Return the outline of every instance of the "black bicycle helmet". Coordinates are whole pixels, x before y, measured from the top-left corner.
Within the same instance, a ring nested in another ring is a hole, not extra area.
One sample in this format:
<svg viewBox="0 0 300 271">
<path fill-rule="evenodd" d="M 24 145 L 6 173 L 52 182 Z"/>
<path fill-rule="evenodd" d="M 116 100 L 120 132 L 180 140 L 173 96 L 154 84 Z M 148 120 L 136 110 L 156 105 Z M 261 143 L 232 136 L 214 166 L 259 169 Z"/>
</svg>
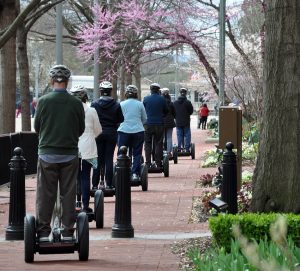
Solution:
<svg viewBox="0 0 300 271">
<path fill-rule="evenodd" d="M 100 83 L 99 88 L 101 95 L 105 96 L 109 96 L 111 92 L 113 87 L 111 83 L 108 81 L 104 81 Z"/>
<path fill-rule="evenodd" d="M 156 93 L 160 92 L 160 85 L 157 83 L 152 83 L 150 86 L 151 93 L 152 92 L 156 92 Z"/>
<path fill-rule="evenodd" d="M 80 85 L 77 85 L 73 87 L 70 90 L 71 95 L 73 95 L 73 96 L 78 98 L 83 102 L 85 103 L 88 99 L 87 90 L 84 86 Z"/>
<path fill-rule="evenodd" d="M 69 69 L 66 66 L 62 65 L 56 65 L 52 67 L 49 72 L 49 75 L 54 81 L 59 82 L 59 83 L 68 81 L 71 75 L 71 73 Z"/>
<path fill-rule="evenodd" d="M 187 91 L 189 91 L 185 88 L 180 88 L 180 93 L 182 96 L 186 96 L 187 95 Z"/>
</svg>

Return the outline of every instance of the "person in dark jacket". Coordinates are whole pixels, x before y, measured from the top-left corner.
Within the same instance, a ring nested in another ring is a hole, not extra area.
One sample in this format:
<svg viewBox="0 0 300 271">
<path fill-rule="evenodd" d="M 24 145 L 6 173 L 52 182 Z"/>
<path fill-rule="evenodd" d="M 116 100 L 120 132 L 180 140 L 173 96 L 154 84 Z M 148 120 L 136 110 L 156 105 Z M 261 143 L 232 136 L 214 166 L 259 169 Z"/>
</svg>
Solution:
<svg viewBox="0 0 300 271">
<path fill-rule="evenodd" d="M 164 117 L 168 112 L 166 100 L 160 95 L 160 85 L 156 83 L 150 84 L 151 95 L 145 97 L 143 101 L 147 116 L 147 121 L 145 127 L 145 153 L 146 163 L 148 167 L 162 167 L 163 149 L 164 127 Z M 155 147 L 154 162 L 151 166 L 151 157 L 153 145 L 154 142 Z"/>
<path fill-rule="evenodd" d="M 176 115 L 176 128 L 178 144 L 178 148 L 188 152 L 190 151 L 191 136 L 190 123 L 190 117 L 193 113 L 193 107 L 192 103 L 188 100 L 187 99 L 186 94 L 187 96 L 187 89 L 185 88 L 181 88 L 180 91 L 180 95 L 176 101 L 175 100 L 174 104 Z"/>
<path fill-rule="evenodd" d="M 163 88 L 162 91 L 162 95 L 165 99 L 167 104 L 168 112 L 166 116 L 164 118 L 164 135 L 165 133 L 164 146 L 165 150 L 167 151 L 170 158 L 172 157 L 172 151 L 173 147 L 172 138 L 173 132 L 173 128 L 176 127 L 175 122 L 175 120 L 174 120 L 176 116 L 175 108 L 171 100 L 171 97 L 169 93 L 169 89 L 167 88 Z"/>
<path fill-rule="evenodd" d="M 91 106 L 96 109 L 102 128 L 102 133 L 96 139 L 98 155 L 98 165 L 97 169 L 93 171 L 92 184 L 93 190 L 97 189 L 99 184 L 100 178 L 100 168 L 104 169 L 105 177 L 106 187 L 110 189 L 113 188 L 112 179 L 113 181 L 113 158 L 114 152 L 117 142 L 117 130 L 120 123 L 124 121 L 124 119 L 120 105 L 117 101 L 111 97 L 112 88 L 112 84 L 107 81 L 103 81 L 99 86 L 100 94 L 100 98 L 92 103 Z"/>
</svg>

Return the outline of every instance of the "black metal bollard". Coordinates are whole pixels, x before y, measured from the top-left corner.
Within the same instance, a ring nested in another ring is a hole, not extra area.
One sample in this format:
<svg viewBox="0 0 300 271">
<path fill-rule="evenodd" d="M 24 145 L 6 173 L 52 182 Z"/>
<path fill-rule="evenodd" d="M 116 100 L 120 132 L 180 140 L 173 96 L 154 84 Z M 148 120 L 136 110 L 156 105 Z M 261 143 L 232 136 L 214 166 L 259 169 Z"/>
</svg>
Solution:
<svg viewBox="0 0 300 271">
<path fill-rule="evenodd" d="M 117 176 L 115 185 L 116 191 L 115 198 L 116 196 L 115 205 L 115 223 L 112 227 L 112 237 L 117 238 L 129 238 L 134 237 L 134 230 L 131 224 L 131 187 L 130 182 L 131 162 L 130 158 L 126 155 L 127 153 L 127 149 L 124 145 L 120 149 L 120 154 L 117 159 L 117 163 L 116 168 Z"/>
<path fill-rule="evenodd" d="M 223 154 L 223 159 L 222 163 L 223 171 L 223 181 L 221 193 L 221 199 L 228 204 L 228 213 L 235 214 L 237 213 L 237 167 L 236 154 L 232 151 L 234 147 L 234 146 L 231 142 L 227 142 L 229 143 L 226 143 L 226 147 L 227 151 Z"/>
<path fill-rule="evenodd" d="M 10 194 L 9 217 L 9 224 L 6 229 L 6 240 L 24 240 L 24 229 L 25 205 L 25 179 L 26 161 L 22 155 L 24 151 L 20 147 L 16 147 L 13 153 L 14 155 L 11 159 L 9 164 L 10 170 Z"/>
</svg>

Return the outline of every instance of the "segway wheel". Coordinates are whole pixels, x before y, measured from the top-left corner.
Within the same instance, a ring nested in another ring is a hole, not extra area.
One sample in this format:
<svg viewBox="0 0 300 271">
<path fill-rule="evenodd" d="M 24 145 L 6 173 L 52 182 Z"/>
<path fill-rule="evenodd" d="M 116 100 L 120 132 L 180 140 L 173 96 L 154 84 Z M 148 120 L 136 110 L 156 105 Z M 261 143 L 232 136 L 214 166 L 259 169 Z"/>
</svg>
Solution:
<svg viewBox="0 0 300 271">
<path fill-rule="evenodd" d="M 87 213 L 82 212 L 78 215 L 77 220 L 77 236 L 79 260 L 82 261 L 87 261 L 89 257 L 89 229 L 88 218 L 86 214 Z"/>
<path fill-rule="evenodd" d="M 195 157 L 195 144 L 193 143 L 191 143 L 191 157 L 194 161 Z"/>
<path fill-rule="evenodd" d="M 178 162 L 178 149 L 176 145 L 174 148 L 173 146 L 173 158 L 174 164 L 177 164 Z"/>
<path fill-rule="evenodd" d="M 141 167 L 141 177 L 140 175 L 141 181 L 142 191 L 147 191 L 148 189 L 148 168 L 146 164 L 142 164 Z"/>
<path fill-rule="evenodd" d="M 163 158 L 163 167 L 164 177 L 169 177 L 169 159 L 167 155 L 166 154 Z"/>
<path fill-rule="evenodd" d="M 24 242 L 25 262 L 28 263 L 32 263 L 34 260 L 35 249 L 36 243 L 36 232 L 35 217 L 31 215 L 26 215 L 24 219 Z"/>
<path fill-rule="evenodd" d="M 95 218 L 96 224 L 96 228 L 103 228 L 104 226 L 104 194 L 102 190 L 97 190 L 95 193 L 94 200 L 95 198 L 94 205 Z"/>
</svg>

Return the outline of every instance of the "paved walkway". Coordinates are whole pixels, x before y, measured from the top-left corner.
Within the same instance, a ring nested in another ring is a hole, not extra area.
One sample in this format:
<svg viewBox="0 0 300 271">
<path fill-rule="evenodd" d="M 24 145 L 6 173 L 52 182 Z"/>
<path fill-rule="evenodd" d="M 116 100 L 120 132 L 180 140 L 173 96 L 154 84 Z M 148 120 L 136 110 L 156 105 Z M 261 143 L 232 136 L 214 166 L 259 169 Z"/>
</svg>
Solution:
<svg viewBox="0 0 300 271">
<path fill-rule="evenodd" d="M 201 194 L 201 188 L 195 187 L 196 182 L 203 173 L 215 173 L 214 169 L 202 169 L 200 159 L 205 150 L 212 148 L 213 144 L 204 144 L 208 131 L 196 129 L 196 118 L 192 120 L 192 139 L 196 146 L 196 159 L 192 161 L 191 157 L 180 157 L 177 166 L 170 160 L 170 178 L 164 178 L 162 174 L 149 174 L 149 186 L 147 192 L 143 192 L 140 187 L 132 187 L 132 223 L 136 237 L 129 239 L 111 239 L 111 228 L 114 222 L 114 214 L 115 198 L 105 198 L 105 214 L 104 229 L 96 229 L 94 222 L 90 223 L 90 254 L 88 262 L 78 262 L 78 253 L 61 255 L 35 255 L 35 261 L 32 265 L 24 263 L 24 245 L 22 241 L 5 242 L 5 228 L 8 222 L 9 189 L 4 187 L 0 188 L 0 270 L 41 270 L 45 271 L 52 270 L 129 270 L 179 270 L 178 265 L 179 260 L 171 251 L 170 245 L 177 240 L 208 235 L 209 231 L 207 223 L 192 224 L 188 223 L 191 212 L 193 197 Z M 34 210 L 36 175 L 26 176 L 26 207 L 27 213 L 36 214 Z"/>
</svg>

